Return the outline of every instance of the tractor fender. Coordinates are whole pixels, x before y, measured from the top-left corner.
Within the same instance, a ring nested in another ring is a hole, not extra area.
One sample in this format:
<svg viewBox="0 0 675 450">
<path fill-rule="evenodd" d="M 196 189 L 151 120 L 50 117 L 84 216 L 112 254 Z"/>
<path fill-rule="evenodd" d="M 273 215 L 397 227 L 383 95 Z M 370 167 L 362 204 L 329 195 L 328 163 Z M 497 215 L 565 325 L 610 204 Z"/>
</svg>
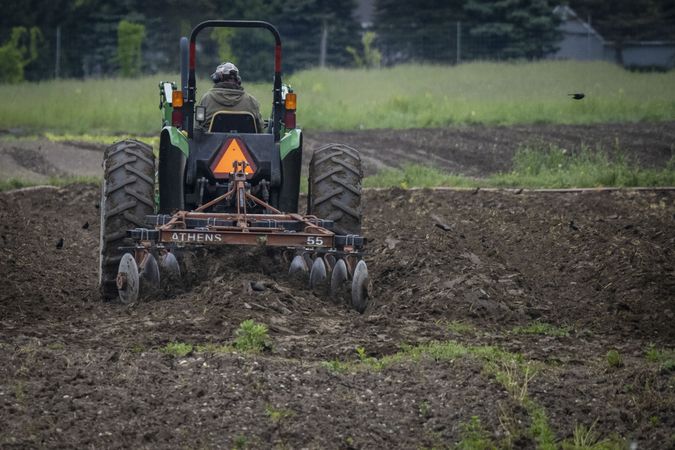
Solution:
<svg viewBox="0 0 675 450">
<path fill-rule="evenodd" d="M 171 126 L 166 126 L 161 130 L 160 145 L 164 141 L 168 139 L 171 145 L 178 148 L 184 154 L 186 158 L 189 156 L 189 143 L 187 137 L 182 133 L 175 127 Z"/>
<path fill-rule="evenodd" d="M 302 133 L 300 129 L 292 129 L 287 132 L 281 140 L 280 145 L 280 152 L 282 179 L 279 204 L 281 210 L 288 212 L 297 212 L 298 208 L 298 200 L 300 188 L 302 157 Z"/>
<path fill-rule="evenodd" d="M 184 186 L 185 168 L 189 151 L 189 143 L 186 137 L 175 127 L 167 126 L 162 129 L 160 137 L 158 173 L 159 189 L 159 212 L 162 214 L 170 214 L 176 210 L 184 210 Z"/>
<path fill-rule="evenodd" d="M 280 156 L 283 161 L 287 156 L 288 156 L 290 152 L 302 146 L 302 131 L 297 128 L 290 130 L 285 134 L 281 140 L 280 144 Z"/>
</svg>

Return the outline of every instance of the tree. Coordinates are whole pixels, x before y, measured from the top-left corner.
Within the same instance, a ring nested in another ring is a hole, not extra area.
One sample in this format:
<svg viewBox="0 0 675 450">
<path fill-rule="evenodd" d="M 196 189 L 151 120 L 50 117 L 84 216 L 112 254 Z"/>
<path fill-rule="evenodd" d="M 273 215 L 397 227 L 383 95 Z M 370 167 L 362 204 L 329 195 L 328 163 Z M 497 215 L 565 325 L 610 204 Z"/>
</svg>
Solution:
<svg viewBox="0 0 675 450">
<path fill-rule="evenodd" d="M 118 39 L 117 58 L 119 63 L 122 76 L 127 77 L 139 76 L 141 69 L 141 47 L 145 34 L 145 26 L 122 20 L 118 26 Z"/>
<path fill-rule="evenodd" d="M 42 35 L 37 27 L 33 27 L 29 30 L 24 27 L 13 27 L 11 33 L 11 37 L 4 45 L 0 46 L 0 82 L 12 83 L 16 83 L 24 80 L 24 67 L 36 59 L 38 55 L 38 46 L 42 40 Z"/>
<path fill-rule="evenodd" d="M 383 57 L 387 63 L 394 63 L 399 61 L 416 60 L 444 62 L 454 61 L 456 57 L 456 22 L 465 20 L 466 15 L 463 9 L 464 0 L 420 0 L 413 2 L 406 0 L 376 0 L 375 7 L 375 30 L 378 36 L 378 43 L 383 52 Z"/>
<path fill-rule="evenodd" d="M 472 57 L 493 59 L 526 58 L 530 59 L 542 57 L 556 49 L 556 44 L 560 38 L 560 34 L 557 28 L 560 19 L 553 14 L 555 0 L 468 0 L 464 7 L 469 23 L 471 37 L 478 40 L 478 45 L 473 46 Z"/>
<path fill-rule="evenodd" d="M 379 68 L 381 64 L 382 55 L 373 45 L 376 35 L 373 31 L 365 32 L 362 38 L 363 52 L 363 56 L 358 50 L 351 46 L 347 46 L 346 50 L 353 56 L 356 67 L 375 68 Z"/>
</svg>

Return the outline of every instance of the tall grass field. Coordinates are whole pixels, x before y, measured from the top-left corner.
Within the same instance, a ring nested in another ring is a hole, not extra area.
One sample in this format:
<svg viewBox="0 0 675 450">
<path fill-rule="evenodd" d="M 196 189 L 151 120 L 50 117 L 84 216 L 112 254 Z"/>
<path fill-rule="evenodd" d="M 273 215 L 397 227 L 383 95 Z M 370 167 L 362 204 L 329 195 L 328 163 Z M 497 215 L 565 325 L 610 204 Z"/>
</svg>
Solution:
<svg viewBox="0 0 675 450">
<path fill-rule="evenodd" d="M 609 63 L 544 61 L 515 63 L 470 63 L 454 66 L 406 65 L 376 70 L 357 70 L 317 69 L 296 73 L 284 78 L 298 94 L 298 124 L 306 130 L 350 130 L 376 128 L 440 127 L 453 124 L 584 123 L 675 120 L 675 73 L 633 73 Z M 60 80 L 0 86 L 0 128 L 19 128 L 27 132 L 49 132 L 57 134 L 156 134 L 160 126 L 158 81 L 180 81 L 177 73 L 156 75 L 133 79 Z M 271 80 L 269 84 L 243 82 L 246 89 L 259 99 L 265 116 L 269 116 L 271 108 Z M 198 98 L 211 86 L 207 79 L 198 83 Z M 582 91 L 587 96 L 582 100 L 572 100 L 568 94 Z"/>
</svg>

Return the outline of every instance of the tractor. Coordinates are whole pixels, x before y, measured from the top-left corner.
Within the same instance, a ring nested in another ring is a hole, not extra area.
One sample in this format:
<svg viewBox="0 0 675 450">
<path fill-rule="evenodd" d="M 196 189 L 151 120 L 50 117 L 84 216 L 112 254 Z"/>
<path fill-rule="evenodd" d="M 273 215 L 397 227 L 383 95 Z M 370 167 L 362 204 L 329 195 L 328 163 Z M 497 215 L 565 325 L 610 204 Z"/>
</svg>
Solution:
<svg viewBox="0 0 675 450">
<path fill-rule="evenodd" d="M 238 246 L 260 246 L 274 248 L 284 254 L 290 275 L 307 279 L 311 290 L 325 293 L 363 313 L 369 302 L 369 275 L 363 256 L 366 240 L 361 234 L 361 161 L 358 151 L 345 145 L 329 144 L 314 150 L 309 166 L 307 214 L 298 214 L 302 156 L 302 130 L 296 126 L 297 94 L 281 80 L 282 51 L 280 34 L 272 24 L 263 21 L 209 20 L 196 25 L 188 38 L 180 38 L 180 87 L 171 81 L 159 83 L 162 126 L 157 155 L 150 146 L 135 140 L 124 140 L 107 148 L 104 155 L 104 176 L 100 206 L 101 220 L 99 282 L 102 298 L 130 304 L 168 279 L 181 280 L 180 254 L 191 249 L 225 245 L 235 252 Z M 203 30 L 217 27 L 266 29 L 275 37 L 272 115 L 260 131 L 252 115 L 243 111 L 221 111 L 205 124 L 205 109 L 197 104 L 196 73 L 196 39 Z"/>
</svg>

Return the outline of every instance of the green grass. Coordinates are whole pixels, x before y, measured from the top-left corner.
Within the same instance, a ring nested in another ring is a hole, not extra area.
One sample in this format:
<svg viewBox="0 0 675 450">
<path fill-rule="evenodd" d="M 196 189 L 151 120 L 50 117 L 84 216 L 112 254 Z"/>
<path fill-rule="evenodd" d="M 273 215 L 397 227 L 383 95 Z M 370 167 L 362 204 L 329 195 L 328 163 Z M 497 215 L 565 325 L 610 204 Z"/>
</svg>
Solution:
<svg viewBox="0 0 675 450">
<path fill-rule="evenodd" d="M 63 178 L 57 177 L 52 177 L 46 181 L 33 181 L 14 178 L 0 180 L 0 192 L 2 191 L 34 186 L 39 185 L 64 186 L 74 184 L 100 184 L 102 179 L 97 177 L 67 177 Z"/>
<path fill-rule="evenodd" d="M 645 356 L 647 360 L 651 362 L 658 363 L 661 368 L 665 371 L 675 371 L 675 350 L 669 349 L 661 349 L 657 348 L 653 345 L 650 345 L 645 352 Z"/>
<path fill-rule="evenodd" d="M 318 69 L 299 72 L 286 78 L 298 93 L 298 125 L 311 130 L 350 130 L 372 128 L 442 127 L 452 124 L 586 123 L 672 120 L 675 116 L 675 78 L 672 73 L 633 73 L 609 63 L 544 61 L 540 62 L 498 63 L 477 62 L 455 66 L 405 65 L 379 70 L 356 70 Z M 159 80 L 178 81 L 178 72 L 132 79 L 57 80 L 13 85 L 0 85 L 3 102 L 0 108 L 0 122 L 3 128 L 21 128 L 34 131 L 79 134 L 116 134 L 123 133 L 156 135 L 160 125 L 158 86 Z M 264 116 L 269 117 L 272 85 L 244 83 L 247 90 L 260 100 Z M 567 93 L 583 91 L 588 96 L 580 101 L 570 100 Z M 198 98 L 210 87 L 210 82 L 198 82 Z"/>
<path fill-rule="evenodd" d="M 570 152 L 565 149 L 552 145 L 542 147 L 532 146 L 523 146 L 514 154 L 512 171 L 493 175 L 483 179 L 472 178 L 446 173 L 436 168 L 413 164 L 404 165 L 401 169 L 386 169 L 364 179 L 363 187 L 386 188 L 396 187 L 405 188 L 427 188 L 440 186 L 470 188 L 480 187 L 497 188 L 589 188 L 603 187 L 670 186 L 675 185 L 675 154 L 662 169 L 642 168 L 619 152 L 611 157 L 604 149 L 593 150 L 585 148 L 578 152 Z"/>
<path fill-rule="evenodd" d="M 512 172 L 493 176 L 489 178 L 490 185 L 497 187 L 535 187 L 556 188 L 579 187 L 621 187 L 644 186 L 673 186 L 675 182 L 675 154 L 671 158 L 664 169 L 641 168 L 620 152 L 610 157 L 607 151 L 601 149 L 593 150 L 584 147 L 580 152 L 572 153 L 563 148 L 551 145 L 547 147 L 522 147 L 514 156 Z"/>
<path fill-rule="evenodd" d="M 160 349 L 161 352 L 174 357 L 184 357 L 193 352 L 193 347 L 191 344 L 180 342 L 170 342 Z"/>
<path fill-rule="evenodd" d="M 446 327 L 447 331 L 454 333 L 461 334 L 470 334 L 476 332 L 476 327 L 471 324 L 459 321 L 452 321 L 448 323 L 447 322 Z"/>
<path fill-rule="evenodd" d="M 514 328 L 511 332 L 515 334 L 531 335 L 532 334 L 536 335 L 557 336 L 568 336 L 570 331 L 570 327 L 558 327 L 554 325 L 548 323 L 542 322 L 537 321 L 525 326 L 518 326 Z"/>
</svg>

